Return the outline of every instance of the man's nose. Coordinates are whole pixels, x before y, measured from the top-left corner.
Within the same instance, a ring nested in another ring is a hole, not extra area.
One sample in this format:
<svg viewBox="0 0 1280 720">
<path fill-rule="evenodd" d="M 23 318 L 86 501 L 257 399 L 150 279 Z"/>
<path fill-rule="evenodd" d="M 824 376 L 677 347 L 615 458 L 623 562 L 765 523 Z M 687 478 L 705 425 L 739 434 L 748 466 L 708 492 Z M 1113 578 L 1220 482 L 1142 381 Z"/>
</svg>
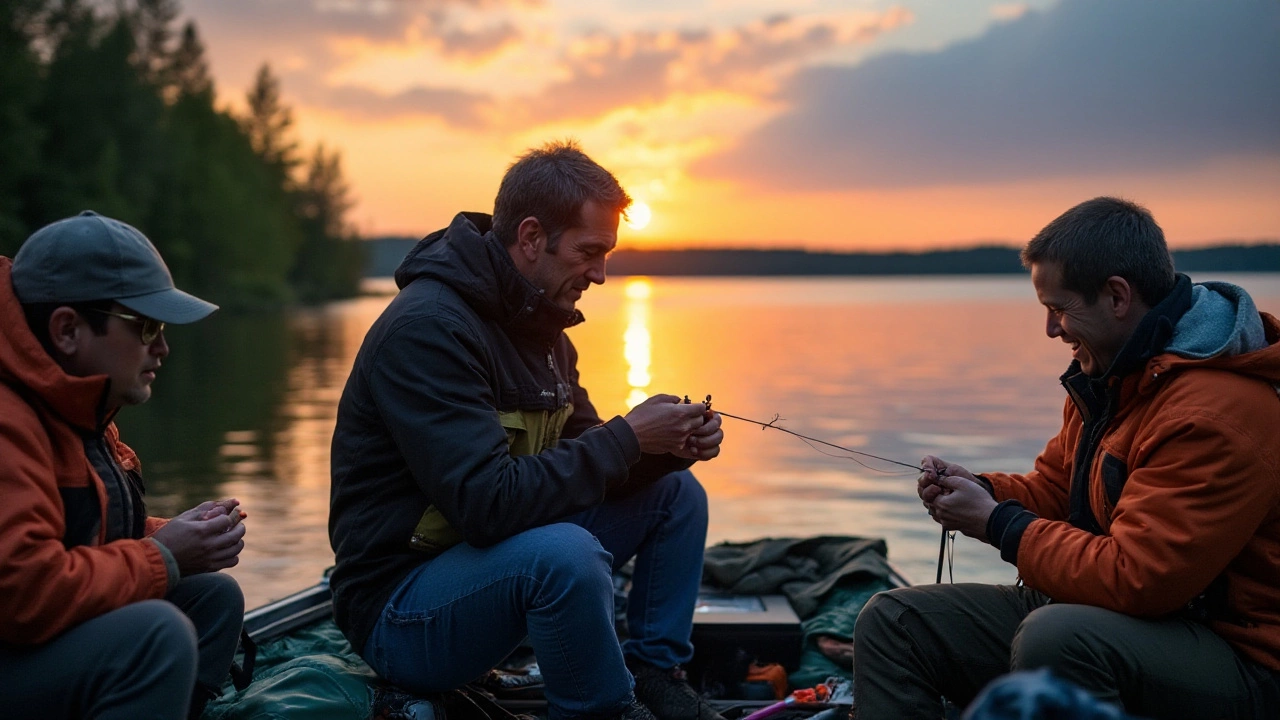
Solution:
<svg viewBox="0 0 1280 720">
<path fill-rule="evenodd" d="M 1054 313 L 1050 312 L 1047 315 L 1046 326 L 1045 330 L 1048 337 L 1053 338 L 1059 337 L 1063 334 L 1061 325 Z"/>
<path fill-rule="evenodd" d="M 606 259 L 602 259 L 593 263 L 589 266 L 585 277 L 591 282 L 595 284 L 603 284 L 606 279 Z"/>
<path fill-rule="evenodd" d="M 170 351 L 163 329 L 161 330 L 149 347 L 150 353 L 155 356 L 161 358 L 167 357 Z"/>
</svg>

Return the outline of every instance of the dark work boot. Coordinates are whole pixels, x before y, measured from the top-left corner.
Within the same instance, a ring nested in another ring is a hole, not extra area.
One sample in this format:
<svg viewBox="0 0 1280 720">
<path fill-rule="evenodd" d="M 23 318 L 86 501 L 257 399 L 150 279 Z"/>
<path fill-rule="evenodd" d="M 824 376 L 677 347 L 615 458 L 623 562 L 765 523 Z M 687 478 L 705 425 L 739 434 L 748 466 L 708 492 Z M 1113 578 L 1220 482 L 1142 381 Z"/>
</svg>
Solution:
<svg viewBox="0 0 1280 720">
<path fill-rule="evenodd" d="M 633 697 L 627 707 L 623 711 L 613 718 L 613 720 L 657 720 L 647 707 L 638 700 Z"/>
<path fill-rule="evenodd" d="M 683 669 L 678 666 L 670 668 L 659 668 L 633 658 L 627 658 L 626 662 L 635 679 L 635 696 L 660 720 L 725 720 L 722 716 L 712 708 L 708 702 L 691 687 Z"/>
</svg>

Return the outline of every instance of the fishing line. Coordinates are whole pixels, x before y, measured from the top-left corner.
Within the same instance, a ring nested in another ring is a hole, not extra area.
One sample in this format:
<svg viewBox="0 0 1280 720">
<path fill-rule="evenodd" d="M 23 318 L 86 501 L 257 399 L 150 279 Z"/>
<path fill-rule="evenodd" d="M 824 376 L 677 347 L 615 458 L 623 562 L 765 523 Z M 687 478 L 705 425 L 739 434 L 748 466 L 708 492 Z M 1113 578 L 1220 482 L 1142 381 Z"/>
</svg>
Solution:
<svg viewBox="0 0 1280 720">
<path fill-rule="evenodd" d="M 783 419 L 777 413 L 768 423 L 731 414 L 717 408 L 716 412 L 722 416 L 758 425 L 764 430 L 769 429 L 777 430 L 799 438 L 816 451 L 827 456 L 848 459 L 871 471 L 885 474 L 900 475 L 905 473 L 879 469 L 859 460 L 855 455 L 871 458 L 876 460 L 906 467 L 918 472 L 927 472 L 925 468 L 911 464 L 852 449 L 795 432 L 778 425 Z M 946 531 L 945 526 L 941 532 L 939 555 L 937 566 L 936 583 L 941 583 L 944 564 L 947 568 L 950 581 L 954 584 L 954 559 L 955 533 Z M 834 448 L 850 455 L 837 455 L 823 450 L 818 445 Z M 705 402 L 709 411 L 711 398 L 708 394 Z M 684 401 L 688 404 L 689 400 L 685 395 Z"/>
<path fill-rule="evenodd" d="M 809 437 L 777 425 L 783 419 L 775 413 L 774 419 L 767 423 L 727 413 L 717 408 L 716 412 L 723 416 L 758 425 L 765 429 L 774 429 L 794 436 L 804 441 L 817 451 L 832 457 L 840 457 L 824 451 L 817 447 L 814 443 L 834 448 L 840 451 L 906 467 L 917 472 L 926 472 L 925 468 L 911 464 L 890 459 L 864 452 L 851 449 L 815 438 Z M 875 468 L 853 457 L 847 458 L 871 470 L 882 473 L 901 474 Z"/>
</svg>

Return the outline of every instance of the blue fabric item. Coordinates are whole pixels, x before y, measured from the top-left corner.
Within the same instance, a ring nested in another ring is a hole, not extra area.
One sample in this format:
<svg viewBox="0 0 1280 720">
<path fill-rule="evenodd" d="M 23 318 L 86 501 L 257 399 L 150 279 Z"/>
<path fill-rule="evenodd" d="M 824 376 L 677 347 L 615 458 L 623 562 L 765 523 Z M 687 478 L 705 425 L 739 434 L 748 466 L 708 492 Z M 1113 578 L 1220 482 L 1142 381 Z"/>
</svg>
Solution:
<svg viewBox="0 0 1280 720">
<path fill-rule="evenodd" d="M 1176 325 L 1173 336 L 1166 351 L 1184 358 L 1205 359 L 1222 355 L 1233 356 L 1247 353 L 1266 347 L 1265 331 L 1259 314 L 1251 298 L 1242 288 L 1225 282 L 1208 282 L 1193 285 L 1193 304 Z"/>
<path fill-rule="evenodd" d="M 707 524 L 707 502 L 704 490 L 689 471 L 678 471 L 623 498 L 615 498 L 564 522 L 533 528 L 486 548 L 458 544 L 412 572 L 393 594 L 370 634 L 363 655 L 380 676 L 418 694 L 452 689 L 483 675 L 528 636 L 540 664 L 552 719 L 616 714 L 631 701 L 633 680 L 624 663 L 623 653 L 663 668 L 691 659 L 692 618 L 701 574 Z M 634 556 L 636 561 L 628 603 L 629 640 L 620 648 L 615 635 L 612 573 Z"/>
<path fill-rule="evenodd" d="M 1055 677 L 1046 668 L 1037 671 L 1017 672 L 1002 676 L 991 683 L 979 694 L 963 715 L 963 720 L 1041 720 L 1048 718 L 1059 720 L 1121 720 L 1133 717 L 1114 706 L 1096 699 L 1081 688 Z"/>
<path fill-rule="evenodd" d="M 622 645 L 623 653 L 655 667 L 667 668 L 690 661 L 695 653 L 690 640 L 694 610 L 701 581 L 708 520 L 708 504 L 705 491 L 689 470 L 668 474 L 655 484 L 618 502 L 608 502 L 569 519 L 590 530 L 613 557 L 611 571 L 618 571 L 631 557 L 635 558 L 627 607 L 628 638 Z"/>
</svg>

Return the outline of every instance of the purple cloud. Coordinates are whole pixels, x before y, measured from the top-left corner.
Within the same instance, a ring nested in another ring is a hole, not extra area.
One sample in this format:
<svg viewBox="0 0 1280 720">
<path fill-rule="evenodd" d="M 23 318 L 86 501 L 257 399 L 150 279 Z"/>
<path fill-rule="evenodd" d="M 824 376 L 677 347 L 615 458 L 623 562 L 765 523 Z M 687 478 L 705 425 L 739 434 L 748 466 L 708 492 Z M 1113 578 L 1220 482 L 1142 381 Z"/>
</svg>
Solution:
<svg viewBox="0 0 1280 720">
<path fill-rule="evenodd" d="M 798 74 L 782 97 L 792 108 L 743 140 L 737 147 L 694 165 L 695 174 L 744 180 L 765 188 L 818 189 L 977 183 L 1106 172 L 1173 170 L 1192 167 L 1223 155 L 1280 155 L 1280 4 L 1267 0 L 1212 3 L 1195 0 L 1074 0 L 991 27 L 983 36 L 933 53 L 884 55 L 852 67 L 811 68 Z"/>
</svg>

